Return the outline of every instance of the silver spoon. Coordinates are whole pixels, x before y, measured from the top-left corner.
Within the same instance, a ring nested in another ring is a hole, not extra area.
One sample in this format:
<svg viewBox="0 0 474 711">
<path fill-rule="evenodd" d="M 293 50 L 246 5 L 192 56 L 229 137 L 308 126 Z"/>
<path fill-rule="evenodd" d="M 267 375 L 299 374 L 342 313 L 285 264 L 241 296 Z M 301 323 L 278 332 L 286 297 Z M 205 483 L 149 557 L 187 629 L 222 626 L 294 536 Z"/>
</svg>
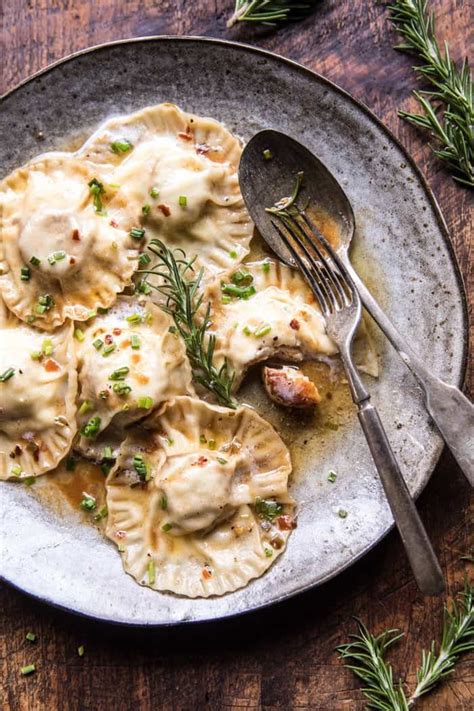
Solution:
<svg viewBox="0 0 474 711">
<path fill-rule="evenodd" d="M 309 150 L 285 134 L 272 130 L 264 130 L 255 135 L 245 147 L 240 161 L 239 176 L 241 191 L 248 210 L 261 235 L 282 261 L 295 268 L 295 263 L 272 225 L 271 216 L 265 209 L 293 191 L 297 172 L 304 172 L 304 186 L 303 199 L 309 200 L 309 209 L 322 209 L 339 227 L 337 253 L 348 271 L 358 291 L 363 304 L 393 345 L 424 391 L 426 408 L 469 482 L 474 487 L 474 407 L 463 393 L 457 388 L 432 375 L 368 290 L 355 271 L 349 259 L 349 247 L 355 231 L 355 219 L 350 202 L 339 183 L 323 164 Z"/>
</svg>

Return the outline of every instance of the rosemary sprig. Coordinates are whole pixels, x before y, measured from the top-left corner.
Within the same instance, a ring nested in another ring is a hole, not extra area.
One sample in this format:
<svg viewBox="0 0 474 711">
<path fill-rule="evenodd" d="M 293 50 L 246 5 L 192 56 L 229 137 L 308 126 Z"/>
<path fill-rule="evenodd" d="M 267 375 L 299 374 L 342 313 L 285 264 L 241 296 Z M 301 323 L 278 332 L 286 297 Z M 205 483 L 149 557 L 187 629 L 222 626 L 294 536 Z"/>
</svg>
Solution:
<svg viewBox="0 0 474 711">
<path fill-rule="evenodd" d="M 338 647 L 338 651 L 347 668 L 351 669 L 367 685 L 362 690 L 369 702 L 368 707 L 382 711 L 406 711 L 412 707 L 421 696 L 429 692 L 444 678 L 453 672 L 456 663 L 460 654 L 474 649 L 474 587 L 466 581 L 464 590 L 460 593 L 458 602 L 454 601 L 450 611 L 445 605 L 442 638 L 437 653 L 434 640 L 428 650 L 423 650 L 421 664 L 417 672 L 417 685 L 413 692 L 407 697 L 401 682 L 394 684 L 392 667 L 385 659 L 386 650 L 404 635 L 399 630 L 389 629 L 376 637 L 370 633 L 363 623 L 358 621 L 359 633 L 351 636 L 354 641 Z"/>
<path fill-rule="evenodd" d="M 235 0 L 235 5 L 234 12 L 227 22 L 227 27 L 230 28 L 239 22 L 247 22 L 260 23 L 268 25 L 274 25 L 279 23 L 301 19 L 310 12 L 316 3 L 316 0 L 271 0 Z"/>
<path fill-rule="evenodd" d="M 474 142 L 473 129 L 474 119 L 473 86 L 470 69 L 467 59 L 458 67 L 450 56 L 448 44 L 444 42 L 444 53 L 442 53 L 435 36 L 435 26 L 433 14 L 428 11 L 428 0 L 395 0 L 391 5 L 391 19 L 394 26 L 404 39 L 395 49 L 414 54 L 424 63 L 414 68 L 417 73 L 433 87 L 428 91 L 413 92 L 424 112 L 420 114 L 400 111 L 399 115 L 415 125 L 428 130 L 435 139 L 439 147 L 433 149 L 435 155 L 445 162 L 453 174 L 454 179 L 466 186 L 474 187 Z"/>
<path fill-rule="evenodd" d="M 153 239 L 147 247 L 157 257 L 157 263 L 148 269 L 138 270 L 138 273 L 152 275 L 160 279 L 155 285 L 147 279 L 147 283 L 166 298 L 161 308 L 173 317 L 176 330 L 183 339 L 196 382 L 214 394 L 221 404 L 234 409 L 237 404 L 231 393 L 235 375 L 230 373 L 226 360 L 219 369 L 214 365 L 213 360 L 216 341 L 215 336 L 207 334 L 211 321 L 210 317 L 211 303 L 206 304 L 203 318 L 197 316 L 203 304 L 203 295 L 200 291 L 203 274 L 203 268 L 196 274 L 193 266 L 196 258 L 189 260 L 183 251 L 178 249 L 173 252 L 159 240 Z"/>
</svg>

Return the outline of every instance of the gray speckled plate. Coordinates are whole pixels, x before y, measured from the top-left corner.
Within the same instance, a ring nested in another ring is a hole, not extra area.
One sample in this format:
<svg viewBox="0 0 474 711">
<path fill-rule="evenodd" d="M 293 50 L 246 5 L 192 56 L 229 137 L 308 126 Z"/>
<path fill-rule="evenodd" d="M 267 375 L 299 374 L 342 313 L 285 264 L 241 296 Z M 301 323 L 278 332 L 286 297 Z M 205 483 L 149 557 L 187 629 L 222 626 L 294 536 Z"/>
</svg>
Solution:
<svg viewBox="0 0 474 711">
<path fill-rule="evenodd" d="M 466 313 L 462 284 L 441 214 L 412 160 L 393 137 L 368 110 L 325 79 L 286 59 L 245 46 L 216 40 L 162 37 L 127 41 L 103 46 L 74 56 L 33 77 L 3 98 L 0 113 L 0 177 L 41 151 L 77 145 L 104 118 L 164 101 L 173 101 L 186 110 L 215 117 L 246 139 L 267 126 L 293 135 L 322 159 L 341 183 L 352 202 L 358 226 L 355 262 L 397 325 L 406 333 L 433 371 L 458 386 L 463 378 L 466 356 Z M 306 433 L 306 448 L 295 433 L 295 451 L 305 451 L 305 456 L 295 456 L 295 474 L 292 492 L 300 504 L 299 525 L 291 537 L 285 555 L 262 577 L 241 590 L 221 598 L 188 600 L 142 588 L 123 572 L 119 555 L 95 528 L 83 524 L 72 510 L 62 515 L 44 506 L 25 487 L 4 483 L 1 487 L 0 553 L 1 573 L 8 582 L 45 601 L 95 618 L 134 625 L 155 625 L 214 619 L 265 606 L 330 579 L 370 549 L 389 530 L 393 520 L 355 417 L 322 442 Z M 369 383 L 411 491 L 416 496 L 426 484 L 441 452 L 442 441 L 429 423 L 415 381 L 388 345 L 377 335 L 382 368 L 381 378 Z M 326 481 L 329 468 L 339 473 L 335 485 Z M 350 512 L 345 520 L 337 515 L 340 507 Z"/>
</svg>

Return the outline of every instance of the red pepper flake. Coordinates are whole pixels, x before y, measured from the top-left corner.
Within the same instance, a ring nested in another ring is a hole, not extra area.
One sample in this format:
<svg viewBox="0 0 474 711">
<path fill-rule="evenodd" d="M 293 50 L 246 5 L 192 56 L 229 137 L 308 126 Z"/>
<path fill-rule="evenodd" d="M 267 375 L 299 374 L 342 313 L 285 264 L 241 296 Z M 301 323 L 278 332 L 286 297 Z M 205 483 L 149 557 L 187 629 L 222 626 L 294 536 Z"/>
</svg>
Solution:
<svg viewBox="0 0 474 711">
<path fill-rule="evenodd" d="M 200 144 L 198 144 L 195 149 L 197 154 L 202 155 L 204 155 L 208 153 L 211 149 L 211 148 L 208 144 L 204 143 Z"/>
<path fill-rule="evenodd" d="M 75 241 L 80 241 L 80 234 L 78 229 L 74 229 L 72 233 L 72 239 Z"/>
<path fill-rule="evenodd" d="M 112 218 L 109 223 L 112 227 L 117 228 L 119 227 L 119 225 L 117 221 L 113 219 Z"/>
<path fill-rule="evenodd" d="M 300 328 L 300 324 L 298 320 L 294 319 L 293 318 L 290 322 L 290 328 L 292 328 L 294 330 L 299 330 Z"/>
<path fill-rule="evenodd" d="M 72 265 L 76 263 L 76 260 L 72 255 L 69 259 L 69 263 Z"/>
<path fill-rule="evenodd" d="M 121 345 L 122 348 L 126 348 L 126 347 L 130 346 L 131 343 L 129 339 L 126 339 L 122 341 L 120 345 Z"/>
<path fill-rule="evenodd" d="M 205 568 L 204 568 L 202 572 L 202 577 L 207 580 L 211 578 L 212 577 L 212 573 L 209 569 Z"/>
<path fill-rule="evenodd" d="M 183 140 L 190 141 L 194 140 L 191 134 L 191 130 L 189 126 L 188 126 L 186 130 L 186 132 L 179 132 L 177 136 Z"/>
<path fill-rule="evenodd" d="M 296 528 L 296 521 L 291 516 L 287 515 L 283 515 L 277 518 L 277 523 L 280 530 L 291 530 Z"/>
<path fill-rule="evenodd" d="M 169 206 L 165 204 L 160 204 L 156 207 L 162 212 L 162 214 L 166 217 L 170 216 L 171 212 L 171 210 Z"/>
<path fill-rule="evenodd" d="M 209 460 L 205 457 L 201 455 L 196 462 L 193 463 L 196 464 L 200 466 L 204 466 L 208 461 Z"/>
<path fill-rule="evenodd" d="M 149 381 L 149 377 L 143 374 L 137 374 L 135 377 L 136 381 L 141 384 L 147 384 Z"/>
<path fill-rule="evenodd" d="M 60 370 L 60 366 L 57 362 L 57 361 L 52 358 L 48 358 L 44 363 L 44 367 L 47 372 L 56 372 Z"/>
<path fill-rule="evenodd" d="M 108 334 L 106 334 L 104 338 L 105 343 L 108 345 L 112 344 L 113 343 L 113 339 L 112 335 Z"/>
<path fill-rule="evenodd" d="M 132 354 L 131 358 L 132 362 L 136 364 L 140 362 L 141 358 L 140 354 Z"/>
<path fill-rule="evenodd" d="M 117 538 L 122 539 L 126 537 L 126 532 L 122 530 L 116 530 L 115 535 Z"/>
<path fill-rule="evenodd" d="M 113 331 L 113 335 L 118 336 L 120 336 L 122 332 L 120 328 L 114 328 Z"/>
</svg>

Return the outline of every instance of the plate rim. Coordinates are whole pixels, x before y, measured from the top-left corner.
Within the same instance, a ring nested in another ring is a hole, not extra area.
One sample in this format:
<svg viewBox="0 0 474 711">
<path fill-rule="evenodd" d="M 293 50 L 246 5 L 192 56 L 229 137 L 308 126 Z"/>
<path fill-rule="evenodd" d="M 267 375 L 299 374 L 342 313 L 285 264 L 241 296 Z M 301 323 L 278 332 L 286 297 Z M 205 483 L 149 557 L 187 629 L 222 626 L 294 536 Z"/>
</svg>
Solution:
<svg viewBox="0 0 474 711">
<path fill-rule="evenodd" d="M 189 42 L 200 44 L 227 46 L 239 51 L 243 51 L 278 61 L 320 83 L 325 85 L 361 110 L 399 149 L 420 182 L 429 201 L 453 265 L 456 280 L 460 291 L 463 316 L 462 351 L 462 360 L 458 386 L 462 390 L 466 380 L 470 341 L 469 314 L 465 283 L 447 225 L 437 200 L 424 175 L 407 149 L 400 140 L 366 104 L 326 77 L 296 61 L 275 52 L 238 41 L 203 36 L 179 35 L 152 35 L 143 37 L 137 36 L 96 44 L 71 53 L 30 75 L 0 96 L 0 107 L 4 101 L 33 80 L 52 71 L 57 67 L 67 63 L 81 56 L 116 46 L 165 41 L 185 44 Z M 255 605 L 244 610 L 233 612 L 216 617 L 193 620 L 181 620 L 166 622 L 140 622 L 117 620 L 91 614 L 67 606 L 23 588 L 0 574 L 1 582 L 35 600 L 67 613 L 96 622 L 125 628 L 150 629 L 177 627 L 185 627 L 215 623 L 238 618 L 276 605 L 321 586 L 348 569 L 379 544 L 394 527 L 393 523 L 386 530 L 343 566 L 329 573 L 323 578 L 296 591 L 284 594 L 271 601 Z M 430 480 L 446 445 L 436 430 L 439 441 L 428 475 L 415 490 L 413 494 L 414 501 L 420 495 Z"/>
</svg>

